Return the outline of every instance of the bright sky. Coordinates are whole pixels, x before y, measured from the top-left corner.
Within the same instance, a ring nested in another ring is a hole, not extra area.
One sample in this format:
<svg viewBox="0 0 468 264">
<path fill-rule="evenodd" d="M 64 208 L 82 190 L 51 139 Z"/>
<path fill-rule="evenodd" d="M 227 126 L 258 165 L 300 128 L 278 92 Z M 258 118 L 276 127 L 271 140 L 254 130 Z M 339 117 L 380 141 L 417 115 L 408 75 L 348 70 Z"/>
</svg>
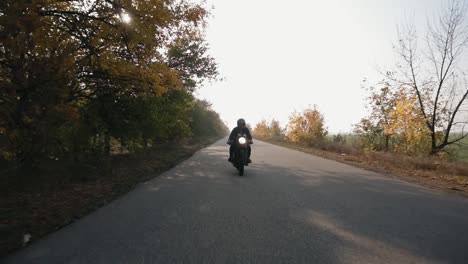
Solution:
<svg viewBox="0 0 468 264">
<path fill-rule="evenodd" d="M 230 126 L 234 127 L 237 119 L 242 117 L 253 126 L 263 118 L 276 118 L 283 126 L 288 122 L 288 117 L 295 109 L 300 111 L 315 103 L 325 116 L 326 125 L 332 133 L 351 131 L 353 125 L 366 115 L 364 104 L 365 93 L 361 88 L 361 81 L 366 77 L 372 82 L 381 79 L 377 69 L 386 69 L 393 65 L 394 57 L 392 46 L 396 39 L 396 25 L 405 21 L 405 17 L 413 17 L 423 33 L 427 15 L 431 16 L 447 1 L 441 0 L 293 0 L 286 1 L 267 0 L 208 0 L 207 5 L 214 7 L 207 31 L 207 38 L 211 48 L 210 54 L 217 60 L 223 81 L 205 85 L 198 92 L 198 97 L 207 99 L 213 103 L 213 107 Z"/>
</svg>

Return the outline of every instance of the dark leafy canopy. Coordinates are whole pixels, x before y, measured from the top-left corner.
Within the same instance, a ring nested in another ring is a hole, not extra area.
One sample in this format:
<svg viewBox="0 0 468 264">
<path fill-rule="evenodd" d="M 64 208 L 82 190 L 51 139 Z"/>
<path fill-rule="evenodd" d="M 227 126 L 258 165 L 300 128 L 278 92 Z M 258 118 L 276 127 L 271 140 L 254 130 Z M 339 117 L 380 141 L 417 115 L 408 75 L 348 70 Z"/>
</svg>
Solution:
<svg viewBox="0 0 468 264">
<path fill-rule="evenodd" d="M 122 146 L 146 146 L 155 142 L 190 136 L 195 126 L 191 123 L 197 112 L 206 111 L 207 116 L 213 113 L 209 107 L 202 108 L 191 94 L 203 80 L 215 78 L 217 74 L 216 63 L 207 53 L 208 49 L 203 33 L 206 19 L 209 14 L 203 6 L 188 1 L 156 0 L 5 0 L 0 2 L 0 153 L 2 158 L 15 159 L 22 163 L 29 163 L 36 157 L 61 156 L 86 152 L 90 150 L 109 152 L 111 140 L 117 140 Z M 217 116 L 213 130 L 218 131 L 222 123 Z"/>
<path fill-rule="evenodd" d="M 225 123 L 219 122 L 220 118 L 218 114 L 211 108 L 211 104 L 204 100 L 197 100 L 194 105 L 192 113 L 192 122 L 191 129 L 196 137 L 207 136 L 227 135 L 229 133 L 229 129 Z"/>
</svg>

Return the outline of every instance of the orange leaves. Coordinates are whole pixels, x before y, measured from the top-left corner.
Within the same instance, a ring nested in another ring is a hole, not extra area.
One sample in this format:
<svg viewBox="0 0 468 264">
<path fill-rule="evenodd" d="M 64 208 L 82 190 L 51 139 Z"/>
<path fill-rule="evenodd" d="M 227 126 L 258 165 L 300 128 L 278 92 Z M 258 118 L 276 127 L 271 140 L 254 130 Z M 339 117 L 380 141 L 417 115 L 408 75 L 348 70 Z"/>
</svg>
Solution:
<svg viewBox="0 0 468 264">
<path fill-rule="evenodd" d="M 268 123 L 264 118 L 262 121 L 258 123 L 252 131 L 254 135 L 262 137 L 281 137 L 284 135 L 284 131 L 281 127 L 281 126 L 278 120 L 272 119 L 270 123 Z"/>
<path fill-rule="evenodd" d="M 383 80 L 375 85 L 367 88 L 370 94 L 367 98 L 368 102 L 366 108 L 370 110 L 370 114 L 367 118 L 363 118 L 360 123 L 356 125 L 355 132 L 360 135 L 361 143 L 364 148 L 378 151 L 382 150 L 400 152 L 410 154 L 427 154 L 430 150 L 430 132 L 427 126 L 427 121 L 422 114 L 416 94 L 408 87 L 399 85 L 388 80 Z"/>
<path fill-rule="evenodd" d="M 264 119 L 256 125 L 252 132 L 254 135 L 262 137 L 266 137 L 270 136 L 270 129 L 268 125 L 266 120 Z"/>
<path fill-rule="evenodd" d="M 301 112 L 295 112 L 290 116 L 288 126 L 288 131 L 287 135 L 288 139 L 294 142 L 303 142 L 301 143 L 309 142 L 315 140 L 321 140 L 327 135 L 327 131 L 324 123 L 324 119 L 323 114 L 319 111 L 315 105 L 313 108 L 309 108 Z"/>
<path fill-rule="evenodd" d="M 389 113 L 390 118 L 388 124 L 384 126 L 385 133 L 393 136 L 395 140 L 394 151 L 408 153 L 428 152 L 430 148 L 429 140 L 430 132 L 426 125 L 426 121 L 419 109 L 417 105 L 417 99 L 416 95 L 409 93 L 403 88 L 396 94 L 395 103 L 395 108 L 390 110 Z"/>
</svg>

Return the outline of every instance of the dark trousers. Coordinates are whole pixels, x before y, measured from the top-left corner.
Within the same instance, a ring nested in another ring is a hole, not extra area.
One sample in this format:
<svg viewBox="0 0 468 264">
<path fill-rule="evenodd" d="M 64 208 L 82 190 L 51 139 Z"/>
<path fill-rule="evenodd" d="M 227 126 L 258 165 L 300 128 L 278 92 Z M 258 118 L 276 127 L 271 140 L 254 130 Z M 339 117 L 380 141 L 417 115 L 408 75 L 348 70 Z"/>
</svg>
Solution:
<svg viewBox="0 0 468 264">
<path fill-rule="evenodd" d="M 231 143 L 229 151 L 230 153 L 230 157 L 233 157 L 235 148 L 235 146 L 236 145 L 232 144 Z M 248 157 L 250 160 L 251 152 L 251 148 L 249 144 L 248 149 Z"/>
</svg>

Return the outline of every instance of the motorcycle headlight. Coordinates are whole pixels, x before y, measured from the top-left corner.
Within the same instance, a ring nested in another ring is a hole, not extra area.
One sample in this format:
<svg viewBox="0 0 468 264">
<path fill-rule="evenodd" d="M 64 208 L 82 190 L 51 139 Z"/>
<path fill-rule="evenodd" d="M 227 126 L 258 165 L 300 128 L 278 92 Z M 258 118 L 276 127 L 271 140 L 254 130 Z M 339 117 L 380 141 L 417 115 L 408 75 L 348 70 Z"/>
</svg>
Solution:
<svg viewBox="0 0 468 264">
<path fill-rule="evenodd" d="M 241 137 L 238 139 L 238 142 L 241 144 L 245 144 L 247 142 L 246 139 L 247 138 Z"/>
</svg>

